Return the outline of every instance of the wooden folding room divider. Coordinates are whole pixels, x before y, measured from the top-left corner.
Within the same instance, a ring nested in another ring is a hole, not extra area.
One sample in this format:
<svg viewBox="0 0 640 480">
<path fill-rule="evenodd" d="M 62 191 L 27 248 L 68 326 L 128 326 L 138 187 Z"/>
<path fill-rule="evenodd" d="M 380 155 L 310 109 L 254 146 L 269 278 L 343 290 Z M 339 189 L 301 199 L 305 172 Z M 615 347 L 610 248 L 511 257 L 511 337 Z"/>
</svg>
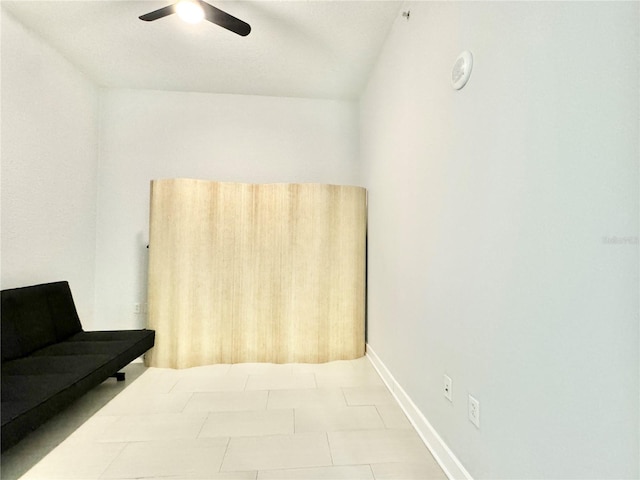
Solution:
<svg viewBox="0 0 640 480">
<path fill-rule="evenodd" d="M 283 363 L 294 362 L 320 363 L 334 360 L 358 358 L 364 354 L 366 191 L 360 187 L 312 184 L 242 184 L 183 179 L 152 180 L 151 191 L 149 270 L 149 327 L 156 330 L 156 346 L 147 354 L 147 365 L 160 367 L 181 368 L 218 363 L 261 362 Z"/>
</svg>

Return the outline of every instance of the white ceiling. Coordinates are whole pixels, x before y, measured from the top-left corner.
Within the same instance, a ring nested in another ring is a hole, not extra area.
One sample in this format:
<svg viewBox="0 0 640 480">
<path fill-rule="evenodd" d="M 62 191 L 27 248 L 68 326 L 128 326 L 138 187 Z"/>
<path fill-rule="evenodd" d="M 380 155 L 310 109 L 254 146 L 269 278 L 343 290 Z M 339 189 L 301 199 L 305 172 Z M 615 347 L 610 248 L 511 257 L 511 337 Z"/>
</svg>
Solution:
<svg viewBox="0 0 640 480">
<path fill-rule="evenodd" d="M 402 4 L 398 1 L 365 1 L 209 0 L 212 4 L 249 23 L 252 28 L 250 35 L 242 37 L 209 22 L 192 25 L 184 23 L 175 15 L 151 22 L 142 22 L 137 16 L 170 4 L 173 0 L 111 1 L 80 0 L 10 1 L 2 0 L 3 8 L 60 52 L 97 84 L 110 87 L 338 99 L 358 99 L 392 24 L 399 15 Z"/>
</svg>

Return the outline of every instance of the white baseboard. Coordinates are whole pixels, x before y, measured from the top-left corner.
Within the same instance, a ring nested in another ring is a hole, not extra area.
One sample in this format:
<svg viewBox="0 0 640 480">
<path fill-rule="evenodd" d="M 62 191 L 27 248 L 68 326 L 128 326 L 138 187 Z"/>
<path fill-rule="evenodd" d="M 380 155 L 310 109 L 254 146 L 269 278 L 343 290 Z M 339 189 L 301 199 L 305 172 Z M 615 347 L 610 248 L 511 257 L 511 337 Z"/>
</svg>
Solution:
<svg viewBox="0 0 640 480">
<path fill-rule="evenodd" d="M 472 480 L 471 476 L 461 463 L 441 438 L 433 427 L 396 380 L 384 364 L 367 343 L 366 348 L 366 355 L 394 397 L 399 403 L 402 409 L 437 462 L 450 480 Z"/>
</svg>

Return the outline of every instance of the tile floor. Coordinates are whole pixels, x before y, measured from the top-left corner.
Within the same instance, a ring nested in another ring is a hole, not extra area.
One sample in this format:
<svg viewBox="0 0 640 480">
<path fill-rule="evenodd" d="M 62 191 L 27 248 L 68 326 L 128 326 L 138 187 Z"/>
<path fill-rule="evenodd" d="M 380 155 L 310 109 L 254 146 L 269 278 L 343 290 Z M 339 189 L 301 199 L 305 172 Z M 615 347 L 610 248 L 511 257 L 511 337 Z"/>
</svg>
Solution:
<svg viewBox="0 0 640 480">
<path fill-rule="evenodd" d="M 80 419 L 78 428 L 69 434 L 53 425 L 49 440 L 50 453 L 39 454 L 38 440 L 27 439 L 2 456 L 2 479 L 19 478 L 24 480 L 81 479 L 231 479 L 274 480 L 278 479 L 419 480 L 446 478 L 367 359 L 316 364 L 249 364 L 217 365 L 175 370 L 129 366 L 139 377 L 133 380 L 128 372 L 127 386 L 101 408 Z M 69 410 L 83 410 L 82 404 Z"/>
</svg>

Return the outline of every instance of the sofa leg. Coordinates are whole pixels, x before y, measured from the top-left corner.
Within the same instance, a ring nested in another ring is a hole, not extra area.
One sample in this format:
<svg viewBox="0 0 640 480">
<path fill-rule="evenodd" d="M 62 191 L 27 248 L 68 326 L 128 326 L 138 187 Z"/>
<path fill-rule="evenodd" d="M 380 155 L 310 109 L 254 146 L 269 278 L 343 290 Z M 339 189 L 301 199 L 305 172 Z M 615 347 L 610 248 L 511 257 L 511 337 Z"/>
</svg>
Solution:
<svg viewBox="0 0 640 480">
<path fill-rule="evenodd" d="M 113 378 L 116 378 L 118 382 L 124 381 L 125 379 L 125 372 L 118 372 L 110 376 Z"/>
</svg>

